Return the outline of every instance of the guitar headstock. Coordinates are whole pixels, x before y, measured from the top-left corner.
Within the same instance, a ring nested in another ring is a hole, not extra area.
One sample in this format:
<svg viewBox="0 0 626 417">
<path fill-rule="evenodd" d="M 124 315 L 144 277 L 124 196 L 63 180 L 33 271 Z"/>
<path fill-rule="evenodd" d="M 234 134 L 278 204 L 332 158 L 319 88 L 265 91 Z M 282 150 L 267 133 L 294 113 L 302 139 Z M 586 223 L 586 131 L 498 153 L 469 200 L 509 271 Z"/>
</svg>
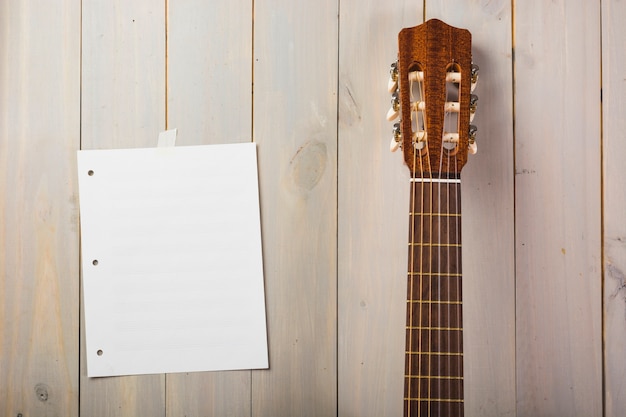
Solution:
<svg viewBox="0 0 626 417">
<path fill-rule="evenodd" d="M 402 29 L 399 34 L 399 46 L 398 61 L 392 65 L 389 89 L 392 94 L 392 107 L 387 116 L 389 120 L 400 119 L 394 126 L 391 151 L 402 148 L 405 161 L 414 177 L 457 177 L 467 160 L 468 153 L 476 153 L 476 127 L 471 124 L 478 99 L 472 92 L 476 84 L 479 68 L 472 63 L 471 35 L 468 30 L 452 27 L 437 19 L 432 19 L 416 27 Z"/>
</svg>

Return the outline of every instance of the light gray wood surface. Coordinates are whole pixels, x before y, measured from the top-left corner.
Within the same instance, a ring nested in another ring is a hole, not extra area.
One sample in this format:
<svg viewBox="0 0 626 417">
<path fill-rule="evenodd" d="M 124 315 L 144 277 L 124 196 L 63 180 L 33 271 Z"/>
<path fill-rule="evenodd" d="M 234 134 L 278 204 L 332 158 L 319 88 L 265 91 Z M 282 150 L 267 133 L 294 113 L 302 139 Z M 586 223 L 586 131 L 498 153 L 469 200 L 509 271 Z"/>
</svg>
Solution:
<svg viewBox="0 0 626 417">
<path fill-rule="evenodd" d="M 519 416 L 550 416 L 561 415 L 587 417 L 602 416 L 601 226 L 600 93 L 600 4 L 587 1 L 548 2 L 537 0 L 517 4 L 515 11 L 515 98 L 516 296 L 516 340 L 517 402 Z"/>
<path fill-rule="evenodd" d="M 68 0 L 54 3 L 38 1 L 0 2 L 0 389 L 0 415 L 7 416 L 63 415 L 74 416 L 78 414 L 79 377 L 78 362 L 79 348 L 78 209 L 75 153 L 80 145 L 80 2 Z"/>
<path fill-rule="evenodd" d="M 167 129 L 178 129 L 177 146 L 223 143 L 250 142 L 252 138 L 252 66 L 250 62 L 252 54 L 252 11 L 249 1 L 193 1 L 169 0 L 167 22 Z M 177 416 L 250 416 L 251 406 L 249 399 L 251 394 L 251 372 L 247 371 L 170 374 L 166 376 L 166 415 Z"/>
<path fill-rule="evenodd" d="M 472 34 L 473 60 L 480 67 L 478 84 L 475 93 L 480 98 L 474 122 L 478 129 L 478 153 L 470 156 L 462 174 L 463 303 L 465 402 L 466 416 L 499 417 L 515 415 L 516 404 L 515 387 L 515 306 L 514 191 L 513 177 L 514 171 L 513 142 L 512 53 L 511 3 L 507 1 L 458 1 L 441 0 L 427 4 L 427 19 L 438 18 L 458 27 L 469 28 Z"/>
<path fill-rule="evenodd" d="M 254 56 L 253 139 L 258 145 L 259 172 L 270 369 L 254 371 L 252 377 L 252 416 L 285 415 L 319 417 L 335 415 L 337 406 L 336 384 L 337 374 L 336 346 L 337 224 L 337 149 L 337 62 L 338 2 L 334 0 L 308 2 L 280 1 L 254 1 Z"/>
<path fill-rule="evenodd" d="M 422 22 L 423 8 L 416 2 L 355 1 L 342 1 L 341 14 L 339 85 L 339 164 L 338 169 L 339 191 L 339 224 L 338 235 L 339 249 L 338 302 L 339 416 L 402 416 L 403 392 L 409 187 L 409 174 L 400 152 L 392 155 L 389 150 L 392 124 L 384 118 L 391 103 L 386 83 L 391 63 L 397 59 L 397 28 L 412 26 Z"/>
<path fill-rule="evenodd" d="M 131 2 L 124 0 L 109 1 L 99 0 L 83 0 L 82 5 L 82 64 L 81 149 L 103 149 L 149 147 L 156 146 L 159 132 L 165 129 L 165 10 L 161 1 L 149 1 Z M 82 323 L 81 362 L 80 416 L 117 416 L 124 417 L 165 415 L 165 375 L 155 375 L 103 378 L 87 378 L 84 338 L 84 319 Z"/>
<path fill-rule="evenodd" d="M 626 269 L 626 182 L 624 175 L 624 155 L 626 155 L 626 120 L 624 116 L 626 109 L 626 59 L 622 45 L 626 35 L 622 17 L 626 16 L 626 5 L 622 2 L 610 0 L 602 3 L 603 70 L 602 77 L 603 155 L 603 202 L 604 224 L 603 246 L 604 250 L 603 266 L 605 275 L 604 288 L 605 384 L 606 417 L 615 417 L 626 415 L 626 362 L 624 352 L 626 344 L 626 277 L 624 273 Z"/>
<path fill-rule="evenodd" d="M 397 416 L 402 414 L 408 189 L 408 173 L 400 154 L 389 154 L 390 124 L 384 119 L 390 101 L 386 88 L 389 64 L 396 58 L 398 30 L 435 17 L 473 32 L 473 59 L 480 67 L 478 125 L 479 154 L 471 157 L 462 172 L 466 416 L 621 416 L 626 414 L 624 346 L 626 342 L 624 212 L 626 201 L 621 164 L 624 152 L 624 28 L 626 9 L 619 0 L 542 1 L 468 0 L 319 1 L 79 0 L 8 0 L 0 3 L 0 414 L 11 417 L 52 416 L 312 416 Z M 75 154 L 77 150 L 155 146 L 160 130 L 179 128 L 178 145 L 255 141 L 258 152 L 270 370 L 87 378 L 80 293 L 78 205 Z"/>
</svg>

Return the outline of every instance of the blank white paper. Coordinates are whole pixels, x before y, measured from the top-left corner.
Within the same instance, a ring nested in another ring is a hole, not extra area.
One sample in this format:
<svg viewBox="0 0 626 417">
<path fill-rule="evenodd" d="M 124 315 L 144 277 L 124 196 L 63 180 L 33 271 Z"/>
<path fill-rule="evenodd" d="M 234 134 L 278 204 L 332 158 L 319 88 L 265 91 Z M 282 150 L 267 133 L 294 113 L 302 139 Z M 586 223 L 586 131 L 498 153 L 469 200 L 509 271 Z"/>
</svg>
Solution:
<svg viewBox="0 0 626 417">
<path fill-rule="evenodd" d="M 83 285 L 88 377 L 102 376 L 267 368 L 268 363 L 256 151 L 255 143 L 140 149 L 78 151 L 78 159 Z"/>
</svg>

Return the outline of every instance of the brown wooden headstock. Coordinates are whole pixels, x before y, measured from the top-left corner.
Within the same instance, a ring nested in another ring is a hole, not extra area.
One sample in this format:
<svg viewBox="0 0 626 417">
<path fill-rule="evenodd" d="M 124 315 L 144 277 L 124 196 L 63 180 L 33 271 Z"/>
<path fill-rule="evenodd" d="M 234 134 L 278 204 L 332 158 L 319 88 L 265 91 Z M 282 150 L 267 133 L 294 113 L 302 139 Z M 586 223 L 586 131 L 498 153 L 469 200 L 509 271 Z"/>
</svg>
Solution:
<svg viewBox="0 0 626 417">
<path fill-rule="evenodd" d="M 468 30 L 456 28 L 436 19 L 432 19 L 418 26 L 401 30 L 399 34 L 399 51 L 396 66 L 392 66 L 392 79 L 389 86 L 393 94 L 392 109 L 388 115 L 390 120 L 399 115 L 401 120 L 394 128 L 392 147 L 402 147 L 404 154 L 404 159 L 414 177 L 443 177 L 458 176 L 467 159 L 468 152 L 475 153 L 475 127 L 470 124 L 476 105 L 477 97 L 471 93 L 476 82 L 478 67 L 472 64 L 471 35 Z"/>
</svg>

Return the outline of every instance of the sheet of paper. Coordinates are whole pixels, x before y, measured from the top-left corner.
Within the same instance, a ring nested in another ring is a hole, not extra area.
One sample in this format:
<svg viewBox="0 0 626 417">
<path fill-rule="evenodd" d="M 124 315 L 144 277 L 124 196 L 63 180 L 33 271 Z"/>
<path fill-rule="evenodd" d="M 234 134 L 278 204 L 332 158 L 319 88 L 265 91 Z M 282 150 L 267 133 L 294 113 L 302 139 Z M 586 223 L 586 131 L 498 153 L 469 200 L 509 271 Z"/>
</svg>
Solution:
<svg viewBox="0 0 626 417">
<path fill-rule="evenodd" d="M 266 368 L 268 364 L 256 152 L 255 143 L 240 144 L 113 150 L 78 151 L 78 170 L 80 199 L 82 262 L 88 377 L 101 376 Z"/>
</svg>

